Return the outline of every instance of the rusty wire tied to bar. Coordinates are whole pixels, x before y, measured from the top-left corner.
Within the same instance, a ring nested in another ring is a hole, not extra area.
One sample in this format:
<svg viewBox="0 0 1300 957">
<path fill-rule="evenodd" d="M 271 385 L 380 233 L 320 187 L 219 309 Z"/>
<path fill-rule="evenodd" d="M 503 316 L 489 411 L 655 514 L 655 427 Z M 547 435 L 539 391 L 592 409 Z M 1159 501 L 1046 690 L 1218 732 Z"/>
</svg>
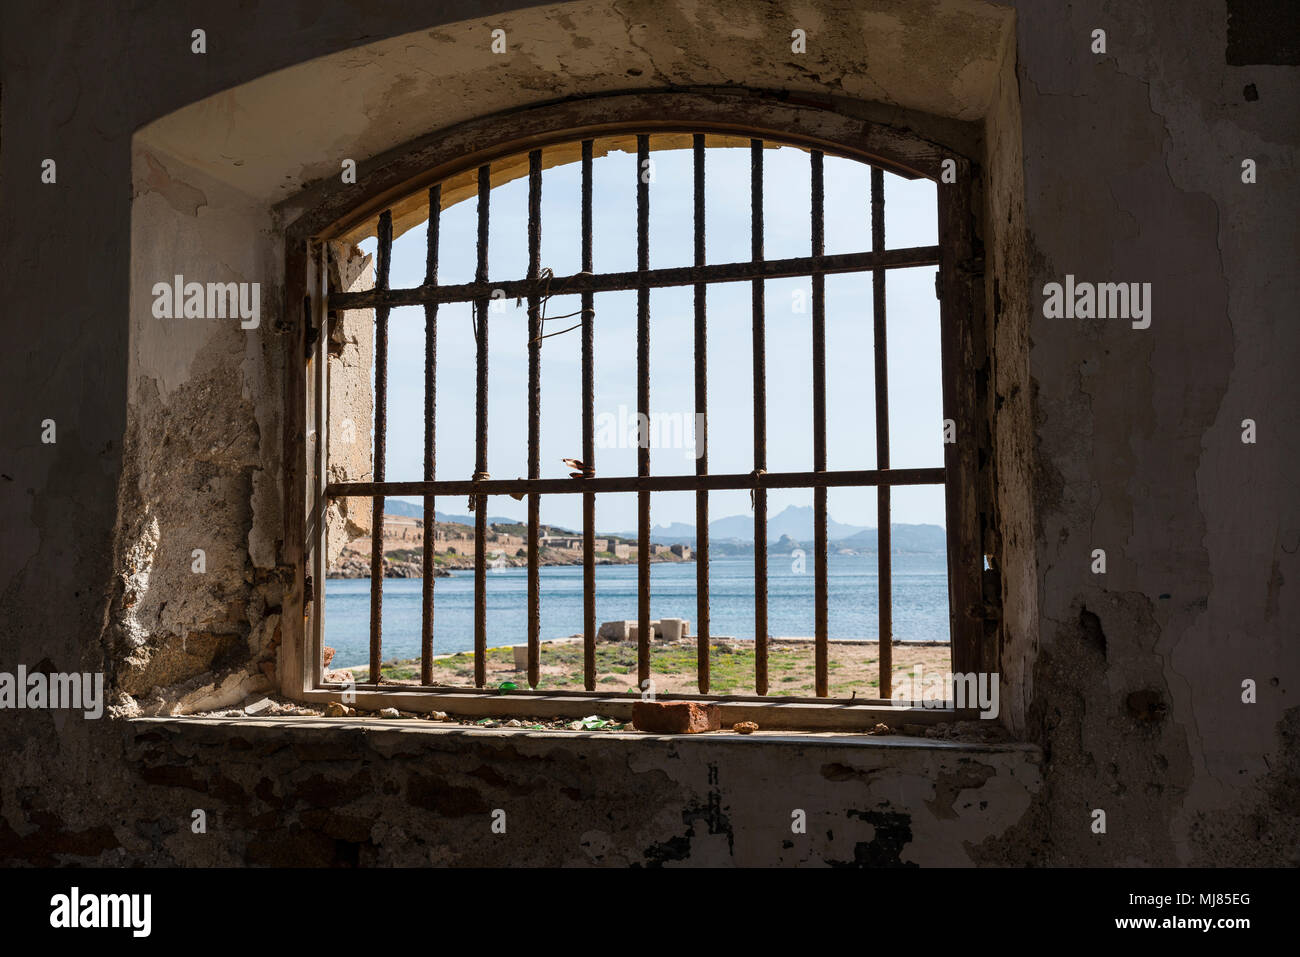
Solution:
<svg viewBox="0 0 1300 957">
<path fill-rule="evenodd" d="M 535 688 L 539 682 L 540 632 L 540 591 L 538 541 L 540 518 L 540 499 L 537 491 L 528 495 L 527 514 L 527 679 L 530 687 Z M 530 479 L 540 479 L 541 353 L 541 300 L 537 294 L 529 296 L 527 333 L 528 365 L 528 473 Z M 542 157 L 540 148 L 529 153 L 528 244 L 528 278 L 536 280 L 540 275 Z"/>
<path fill-rule="evenodd" d="M 581 140 L 581 271 L 558 279 L 541 260 L 542 149 L 528 151 L 528 264 L 524 279 L 488 280 L 491 165 L 477 167 L 477 266 L 473 283 L 438 284 L 442 184 L 430 186 L 425 276 L 420 288 L 390 289 L 393 231 L 392 209 L 379 214 L 376 282 L 370 291 L 329 293 L 329 310 L 375 308 L 374 480 L 330 482 L 327 497 L 371 496 L 370 681 L 379 684 L 382 653 L 383 514 L 386 496 L 421 496 L 424 522 L 420 676 L 423 687 L 433 682 L 434 581 L 437 496 L 467 495 L 474 518 L 474 687 L 486 686 L 488 497 L 494 495 L 527 496 L 527 679 L 530 689 L 539 686 L 541 645 L 540 506 L 542 495 L 581 493 L 583 558 L 583 687 L 596 691 L 596 503 L 599 493 L 637 493 L 637 682 L 644 690 L 651 677 L 651 493 L 692 492 L 696 504 L 696 663 L 699 694 L 710 692 L 710 491 L 747 491 L 753 505 L 755 693 L 769 694 L 768 490 L 811 489 L 814 497 L 814 626 L 816 698 L 829 698 L 828 489 L 873 486 L 877 494 L 881 698 L 889 699 L 892 689 L 891 486 L 947 483 L 944 467 L 890 469 L 885 282 L 888 269 L 939 265 L 940 247 L 885 248 L 883 170 L 870 167 L 870 251 L 825 255 L 825 153 L 811 148 L 810 256 L 767 261 L 764 240 L 764 140 L 750 139 L 751 260 L 709 265 L 706 247 L 706 133 L 692 134 L 693 257 L 691 266 L 650 268 L 651 134 L 636 135 L 636 271 L 598 274 L 594 271 L 593 138 Z M 871 274 L 877 462 L 874 469 L 828 470 L 827 435 L 826 275 L 857 272 Z M 812 470 L 768 472 L 765 281 L 805 276 L 811 278 Z M 710 284 L 750 282 L 753 404 L 752 472 L 709 473 L 707 292 Z M 650 289 L 692 286 L 695 437 L 694 475 L 651 475 L 650 338 L 653 324 Z M 596 476 L 594 295 L 622 290 L 636 290 L 636 385 L 639 428 L 636 475 Z M 570 479 L 541 478 L 541 357 L 546 301 L 559 292 L 581 295 L 581 396 L 582 460 Z M 492 479 L 488 472 L 489 305 L 496 291 L 527 301 L 527 478 Z M 436 479 L 436 414 L 439 304 L 471 302 L 476 361 L 474 474 L 469 478 Z M 423 481 L 393 482 L 386 479 L 389 320 L 392 307 L 423 305 L 425 324 Z"/>
<path fill-rule="evenodd" d="M 827 274 L 856 273 L 876 269 L 895 269 L 937 265 L 940 249 L 932 245 L 871 252 L 842 253 L 815 257 L 797 257 L 775 260 L 683 266 L 599 274 L 578 273 L 568 276 L 479 282 L 383 291 L 373 290 L 330 294 L 331 308 L 341 310 L 373 308 L 383 304 L 393 307 L 435 303 L 476 302 L 499 290 L 507 298 L 527 297 L 535 293 L 544 296 L 554 287 L 568 294 L 595 293 L 745 281 L 802 277 L 817 271 Z"/>
<path fill-rule="evenodd" d="M 595 492 L 583 491 L 583 529 L 584 551 L 583 576 L 584 688 L 589 691 L 595 690 L 596 678 L 595 538 Z M 594 294 L 589 290 L 582 293 L 582 360 L 583 477 L 586 481 L 595 477 L 594 407 Z M 593 139 L 582 141 L 581 220 L 581 267 L 584 274 L 590 275 L 593 271 L 593 198 L 592 193 Z"/>
<path fill-rule="evenodd" d="M 474 493 L 473 500 L 475 520 L 474 603 L 474 667 L 476 687 L 482 688 L 486 682 L 486 554 L 487 495 Z M 476 372 L 476 460 L 474 482 L 478 483 L 487 476 L 488 398 L 488 329 L 489 293 L 477 299 L 475 304 Z M 476 281 L 484 288 L 487 284 L 488 266 L 490 167 L 482 164 L 478 170 L 477 255 Z"/>
</svg>

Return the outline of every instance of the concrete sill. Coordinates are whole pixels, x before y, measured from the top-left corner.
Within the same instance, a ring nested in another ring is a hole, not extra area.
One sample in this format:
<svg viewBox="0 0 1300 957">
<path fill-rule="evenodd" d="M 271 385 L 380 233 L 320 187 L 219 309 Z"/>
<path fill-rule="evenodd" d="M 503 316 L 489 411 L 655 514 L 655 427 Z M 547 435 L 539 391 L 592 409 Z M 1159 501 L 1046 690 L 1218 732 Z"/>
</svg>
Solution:
<svg viewBox="0 0 1300 957">
<path fill-rule="evenodd" d="M 832 732 L 760 731 L 746 736 L 732 731 L 674 735 L 628 732 L 533 730 L 521 728 L 481 728 L 411 719 L 351 718 L 329 718 L 314 716 L 244 717 L 203 717 L 171 716 L 127 719 L 136 736 L 154 729 L 173 734 L 197 733 L 205 737 L 232 734 L 273 737 L 280 735 L 299 740 L 310 737 L 317 746 L 340 732 L 350 738 L 358 735 L 378 745 L 381 741 L 410 743 L 419 736 L 428 736 L 432 742 L 458 738 L 477 740 L 494 738 L 602 746 L 694 746 L 701 745 L 751 747 L 771 746 L 788 747 L 829 746 L 888 751 L 962 752 L 983 754 L 1016 753 L 1037 764 L 1041 751 L 1036 745 L 1020 742 L 987 742 L 902 735 L 872 735 Z"/>
<path fill-rule="evenodd" d="M 360 711 L 374 712 L 390 707 L 409 714 L 442 711 L 464 717 L 501 719 L 518 718 L 579 719 L 591 713 L 630 722 L 637 694 L 613 695 L 601 692 L 499 691 L 460 689 L 418 689 L 399 685 L 378 687 L 363 684 L 356 687 L 353 705 Z M 975 718 L 976 712 L 958 712 L 948 708 L 930 708 L 919 704 L 866 699 L 856 701 L 734 695 L 707 696 L 691 694 L 660 695 L 660 700 L 715 702 L 720 710 L 722 727 L 729 728 L 742 721 L 752 721 L 769 732 L 833 732 L 843 734 L 863 734 L 882 722 L 892 728 L 914 725 L 946 724 L 962 718 Z M 305 690 L 299 698 L 303 703 L 320 706 L 339 700 L 342 687 Z"/>
</svg>

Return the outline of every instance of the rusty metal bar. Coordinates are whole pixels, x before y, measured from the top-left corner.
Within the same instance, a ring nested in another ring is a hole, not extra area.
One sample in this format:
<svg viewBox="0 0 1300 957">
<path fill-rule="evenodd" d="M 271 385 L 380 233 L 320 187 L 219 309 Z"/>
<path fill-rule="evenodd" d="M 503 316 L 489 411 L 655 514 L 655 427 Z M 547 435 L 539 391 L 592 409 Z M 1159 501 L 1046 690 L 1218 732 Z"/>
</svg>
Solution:
<svg viewBox="0 0 1300 957">
<path fill-rule="evenodd" d="M 302 594 L 301 610 L 304 616 L 300 655 L 292 641 L 285 641 L 277 669 L 285 679 L 299 678 L 302 687 L 312 687 L 324 679 L 323 647 L 328 536 L 326 517 L 328 503 L 323 494 L 329 475 L 329 444 L 327 440 L 330 387 L 329 351 L 331 318 L 323 307 L 330 285 L 329 243 L 312 243 L 306 253 L 301 287 L 305 293 L 302 334 L 306 363 L 289 362 L 291 415 L 286 417 L 286 451 L 301 439 L 305 440 L 304 456 L 294 455 L 285 461 L 288 477 L 306 484 L 307 499 L 297 504 L 309 507 L 309 511 L 295 507 L 287 517 L 286 561 L 303 563 L 295 570 L 294 592 L 285 596 L 282 619 L 288 626 L 297 616 L 289 617 L 294 594 Z M 301 422 L 304 431 L 289 431 L 296 422 Z M 307 334 L 314 327 L 318 331 L 313 342 Z"/>
<path fill-rule="evenodd" d="M 427 494 L 423 496 L 423 533 L 421 656 L 421 684 L 432 685 L 432 666 L 434 611 L 434 581 L 433 574 L 436 528 L 435 496 Z M 437 303 L 425 305 L 424 476 L 425 481 L 433 481 L 436 474 L 435 418 L 436 414 L 436 371 Z M 429 191 L 429 213 L 427 237 L 425 285 L 434 285 L 437 281 L 441 195 L 441 184 L 435 184 Z"/>
<path fill-rule="evenodd" d="M 528 618 L 527 636 L 528 648 L 527 678 L 530 687 L 535 689 L 539 680 L 540 637 L 540 593 L 538 539 L 540 520 L 540 498 L 538 492 L 529 492 L 527 530 Z M 528 357 L 529 379 L 528 410 L 528 471 L 530 479 L 540 479 L 540 456 L 539 447 L 541 394 L 540 373 L 542 324 L 540 316 L 541 297 L 534 293 L 529 299 L 528 314 Z M 542 160 L 541 149 L 529 153 L 528 244 L 529 254 L 528 277 L 536 280 L 540 274 Z"/>
<path fill-rule="evenodd" d="M 356 496 L 380 494 L 395 495 L 493 495 L 538 492 L 544 494 L 628 492 L 661 492 L 707 490 L 765 489 L 944 484 L 945 472 L 943 467 L 887 470 L 839 470 L 822 472 L 726 473 L 698 475 L 625 476 L 582 479 L 557 479 L 445 480 L 430 482 L 332 482 L 325 490 L 328 497 Z"/>
<path fill-rule="evenodd" d="M 708 526 L 709 504 L 707 489 L 697 487 L 696 496 L 697 655 L 697 684 L 700 694 L 707 694 L 710 686 L 709 553 L 709 531 Z M 696 476 L 707 476 L 707 327 L 706 323 L 707 285 L 698 282 L 694 287 L 694 311 L 695 407 L 697 432 L 695 436 Z M 694 194 L 694 265 L 703 266 L 706 260 L 705 227 L 705 136 L 697 133 L 693 138 Z"/>
<path fill-rule="evenodd" d="M 584 688 L 589 691 L 595 690 L 596 678 L 595 644 L 596 632 L 595 583 L 595 492 L 583 492 L 584 567 L 583 572 L 584 606 L 583 610 L 584 632 Z M 588 480 L 595 475 L 594 412 L 594 294 L 587 290 L 582 295 L 582 360 L 583 474 Z M 581 191 L 582 273 L 593 272 L 593 223 L 592 178 L 593 140 L 582 141 L 582 176 Z"/>
<path fill-rule="evenodd" d="M 381 680 L 383 558 L 383 519 L 384 495 L 382 491 L 372 498 L 372 519 L 370 605 L 370 681 L 377 683 Z M 376 309 L 374 433 L 373 464 L 372 473 L 376 483 L 382 484 L 385 478 L 388 330 L 389 308 L 381 306 Z M 392 226 L 391 210 L 386 210 L 379 216 L 376 286 L 388 286 L 391 262 Z"/>
<path fill-rule="evenodd" d="M 820 257 L 798 257 L 775 260 L 659 268 L 652 270 L 597 274 L 578 273 L 570 276 L 536 280 L 524 279 L 474 283 L 380 291 L 376 290 L 330 294 L 328 306 L 331 310 L 374 308 L 380 305 L 399 306 L 419 305 L 429 302 L 447 303 L 478 301 L 499 289 L 509 298 L 521 298 L 533 295 L 594 293 L 638 289 L 799 277 L 818 271 L 834 274 L 939 265 L 940 253 L 938 245 L 875 251 L 837 254 Z"/>
<path fill-rule="evenodd" d="M 471 501 L 475 514 L 474 618 L 475 678 L 476 687 L 484 687 L 486 680 L 486 546 L 487 494 L 471 492 Z M 475 306 L 476 370 L 476 429 L 477 433 L 475 474 L 472 485 L 479 485 L 487 479 L 488 375 L 488 320 L 490 291 L 477 299 Z M 490 166 L 484 165 L 478 168 L 477 221 L 477 262 L 476 281 L 482 289 L 487 289 L 490 189 Z"/>
<path fill-rule="evenodd" d="M 988 510 L 983 504 L 988 467 L 981 467 L 978 437 L 983 431 L 986 411 L 977 374 L 988 346 L 981 307 L 983 275 L 975 258 L 970 229 L 973 178 L 967 160 L 956 158 L 956 181 L 938 190 L 939 237 L 945 255 L 939 272 L 943 397 L 943 416 L 955 425 L 955 441 L 943 443 L 944 460 L 948 478 L 945 490 L 948 543 L 949 614 L 953 673 L 997 672 L 999 665 L 999 643 L 986 636 L 991 610 L 985 600 L 983 576 L 984 536 Z"/>
<path fill-rule="evenodd" d="M 638 493 L 638 689 L 645 689 L 650 677 L 650 555 L 649 551 L 650 523 L 650 491 L 641 489 Z M 649 418 L 649 287 L 641 284 L 638 289 L 637 376 L 637 395 L 639 426 L 637 461 L 639 477 L 648 477 L 650 473 L 648 422 Z M 649 135 L 640 133 L 637 137 L 637 247 L 638 271 L 643 273 L 649 270 Z"/>
<path fill-rule="evenodd" d="M 827 491 L 824 486 L 814 489 L 815 555 L 815 692 L 818 697 L 828 697 L 828 570 Z M 823 273 L 815 272 L 812 278 L 813 449 L 813 471 L 826 472 L 827 462 L 826 406 L 825 282 Z M 811 155 L 811 250 L 814 257 L 824 254 L 824 153 L 814 150 Z"/>
<path fill-rule="evenodd" d="M 768 689 L 768 650 L 767 529 L 766 490 L 756 486 L 752 492 L 754 509 L 755 613 L 755 689 L 757 694 L 766 696 Z M 752 348 L 754 415 L 754 477 L 766 472 L 766 416 L 764 280 L 756 277 L 752 282 Z M 763 261 L 763 145 L 761 139 L 751 139 L 751 257 L 754 262 Z"/>
<path fill-rule="evenodd" d="M 879 655 L 879 693 L 882 698 L 890 699 L 892 692 L 892 542 L 890 490 L 888 484 L 877 487 L 878 523 Z M 873 273 L 873 304 L 877 469 L 888 470 L 890 465 L 885 270 L 876 268 Z M 883 169 L 873 166 L 871 170 L 871 226 L 873 251 L 884 250 L 885 241 Z"/>
</svg>

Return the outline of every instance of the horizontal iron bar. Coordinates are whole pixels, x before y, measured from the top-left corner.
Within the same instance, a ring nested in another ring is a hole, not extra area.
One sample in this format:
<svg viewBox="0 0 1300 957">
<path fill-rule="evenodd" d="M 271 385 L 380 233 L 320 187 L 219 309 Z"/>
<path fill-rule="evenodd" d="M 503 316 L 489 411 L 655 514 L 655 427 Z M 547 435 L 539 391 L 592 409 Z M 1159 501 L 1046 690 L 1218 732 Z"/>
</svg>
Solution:
<svg viewBox="0 0 1300 957">
<path fill-rule="evenodd" d="M 875 699 L 799 699 L 780 697 L 673 695 L 674 700 L 715 701 L 721 714 L 722 727 L 728 728 L 740 721 L 755 721 L 764 732 L 798 731 L 813 732 L 866 732 L 883 722 L 892 727 L 909 724 L 934 725 L 976 716 L 973 712 L 956 710 L 946 701 L 943 707 L 927 707 L 941 702 L 904 702 Z M 640 694 L 613 694 L 577 691 L 484 693 L 481 689 L 424 688 L 408 685 L 385 684 L 381 686 L 356 686 L 357 706 L 368 711 L 390 706 L 404 712 L 426 713 L 436 710 L 462 717 L 521 718 L 577 718 L 595 713 L 628 722 Z M 318 704 L 336 700 L 344 685 L 322 686 L 304 693 L 304 700 Z M 937 747 L 937 743 L 918 736 L 903 741 L 917 747 Z M 358 727 L 382 727 L 374 718 L 349 719 Z M 1028 747 L 1023 745 L 972 745 L 977 748 Z M 750 738 L 770 743 L 776 739 L 759 735 Z M 485 733 L 536 733 L 523 730 Z M 863 735 L 863 741 L 877 741 Z"/>
<path fill-rule="evenodd" d="M 683 692 L 668 696 L 674 701 L 688 700 L 726 704 L 739 703 L 762 704 L 813 705 L 829 708 L 858 706 L 877 707 L 925 707 L 924 702 L 862 697 L 763 696 L 740 694 L 702 694 Z M 515 690 L 491 689 L 486 697 L 503 705 L 520 701 L 546 701 L 566 698 L 631 703 L 645 698 L 641 691 L 617 692 L 604 690 L 592 691 L 571 688 L 548 690 L 520 688 Z M 366 680 L 347 685 L 340 682 L 319 682 L 314 691 L 334 691 L 345 686 L 358 693 L 400 693 L 473 697 L 485 696 L 485 689 L 466 686 L 375 683 Z"/>
<path fill-rule="evenodd" d="M 567 277 L 478 282 L 455 285 L 423 285 L 419 287 L 329 294 L 327 308 L 332 311 L 369 308 L 384 305 L 393 307 L 436 303 L 467 302 L 490 297 L 499 289 L 506 298 L 518 298 L 691 285 L 696 284 L 796 277 L 819 272 L 826 274 L 939 265 L 939 246 L 923 246 L 873 252 L 866 252 L 698 266 L 689 266 L 600 274 L 579 273 Z"/>
<path fill-rule="evenodd" d="M 655 492 L 707 490 L 840 487 L 944 484 L 944 467 L 887 470 L 718 474 L 701 476 L 691 475 L 635 476 L 543 479 L 457 480 L 390 482 L 352 482 L 330 483 L 326 489 L 327 497 L 419 495 L 492 495 L 536 492 L 546 494 L 643 491 Z"/>
</svg>

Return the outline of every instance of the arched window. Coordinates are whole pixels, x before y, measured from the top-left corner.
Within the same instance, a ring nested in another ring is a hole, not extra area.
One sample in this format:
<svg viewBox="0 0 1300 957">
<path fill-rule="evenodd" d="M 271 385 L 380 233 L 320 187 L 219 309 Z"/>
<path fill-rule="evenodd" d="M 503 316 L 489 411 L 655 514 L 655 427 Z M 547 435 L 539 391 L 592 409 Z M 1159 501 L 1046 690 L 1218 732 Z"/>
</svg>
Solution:
<svg viewBox="0 0 1300 957">
<path fill-rule="evenodd" d="M 342 647 L 332 667 L 361 664 L 358 694 L 433 709 L 490 708 L 490 714 L 590 715 L 595 697 L 626 702 L 650 690 L 726 696 L 724 721 L 755 719 L 764 727 L 868 727 L 892 698 L 897 649 L 938 642 L 929 670 L 961 671 L 973 658 L 981 563 L 971 490 L 977 481 L 970 283 L 979 270 L 971 255 L 966 161 L 929 143 L 811 108 L 666 96 L 631 97 L 619 122 L 584 123 L 582 104 L 538 109 L 440 134 L 376 163 L 289 229 L 288 287 L 306 292 L 301 412 L 304 425 L 305 688 L 327 694 L 340 676 L 325 668 L 321 648 Z M 373 281 L 341 257 L 341 239 L 373 252 Z M 339 538 L 360 581 L 325 583 L 332 566 L 345 561 Z M 690 688 L 681 688 L 684 628 L 695 651 Z M 671 658 L 675 675 L 666 689 L 655 664 Z M 420 660 L 406 671 L 383 670 L 392 658 Z M 808 705 L 774 711 L 767 701 Z"/>
</svg>

